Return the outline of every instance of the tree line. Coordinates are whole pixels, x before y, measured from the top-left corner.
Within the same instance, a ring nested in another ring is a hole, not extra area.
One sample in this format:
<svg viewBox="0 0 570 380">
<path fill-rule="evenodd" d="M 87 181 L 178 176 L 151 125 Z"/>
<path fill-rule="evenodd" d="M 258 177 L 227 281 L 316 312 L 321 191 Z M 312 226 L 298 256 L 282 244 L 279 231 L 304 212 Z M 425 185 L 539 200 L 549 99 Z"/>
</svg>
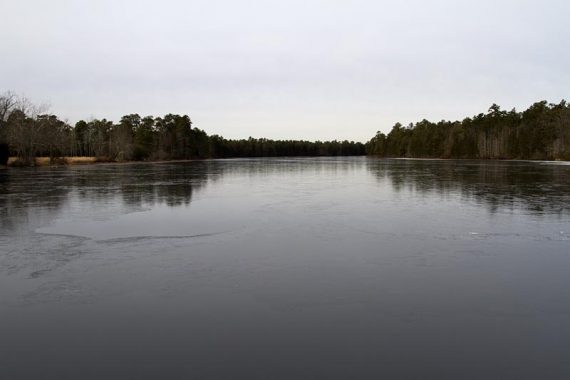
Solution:
<svg viewBox="0 0 570 380">
<path fill-rule="evenodd" d="M 536 102 L 523 112 L 501 110 L 498 105 L 493 104 L 486 113 L 459 121 L 442 121 L 435 123 L 425 120 L 404 127 L 398 122 L 387 135 L 379 131 L 366 145 L 366 151 L 368 155 L 387 157 L 504 159 L 570 160 L 570 105 L 564 100 L 557 104 L 548 103 L 544 101 Z"/>
<path fill-rule="evenodd" d="M 298 156 L 334 156 L 365 155 L 365 147 L 363 143 L 350 141 L 335 141 L 274 140 L 261 138 L 235 139 L 227 139 L 217 135 L 210 136 L 203 130 L 193 127 L 190 117 L 186 115 L 168 114 L 162 117 L 144 116 L 133 114 L 123 116 L 118 123 L 106 119 L 80 120 L 73 126 L 54 115 L 45 112 L 46 107 L 37 106 L 26 99 L 9 92 L 0 95 L 0 163 L 5 165 L 10 155 L 16 156 L 21 165 L 33 165 L 35 157 L 46 156 L 55 162 L 61 157 L 78 156 L 98 157 L 102 160 L 113 161 L 138 160 L 163 160 L 205 158 Z"/>
</svg>

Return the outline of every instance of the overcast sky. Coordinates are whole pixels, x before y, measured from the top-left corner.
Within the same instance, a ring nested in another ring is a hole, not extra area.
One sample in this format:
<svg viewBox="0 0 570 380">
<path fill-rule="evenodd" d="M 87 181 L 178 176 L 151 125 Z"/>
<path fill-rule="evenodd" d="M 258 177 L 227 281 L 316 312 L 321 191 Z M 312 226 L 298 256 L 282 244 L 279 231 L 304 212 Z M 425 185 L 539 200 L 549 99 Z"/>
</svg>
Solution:
<svg viewBox="0 0 570 380">
<path fill-rule="evenodd" d="M 570 1 L 481 0 L 319 1 L 156 0 L 18 1 L 0 0 L 0 92 L 12 90 L 40 103 L 49 102 L 52 112 L 73 122 L 83 118 L 119 119 L 122 114 L 161 115 L 168 113 L 189 113 L 196 127 L 231 138 L 249 137 L 368 140 L 377 130 L 388 131 L 395 122 L 407 123 L 422 120 L 460 119 L 487 110 L 492 103 L 520 110 L 541 99 L 557 102 L 570 96 Z"/>
</svg>

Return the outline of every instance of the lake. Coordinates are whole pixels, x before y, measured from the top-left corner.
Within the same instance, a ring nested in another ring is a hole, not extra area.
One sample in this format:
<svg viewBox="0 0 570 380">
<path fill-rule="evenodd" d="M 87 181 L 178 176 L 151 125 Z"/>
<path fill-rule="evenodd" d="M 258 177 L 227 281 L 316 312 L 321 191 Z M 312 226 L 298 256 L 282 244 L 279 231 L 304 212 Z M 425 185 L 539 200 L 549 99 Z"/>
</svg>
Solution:
<svg viewBox="0 0 570 380">
<path fill-rule="evenodd" d="M 211 160 L 180 163 L 102 165 L 0 170 L 0 379 L 348 379 L 570 379 L 570 164 L 546 162 L 411 160 L 390 160 L 356 157 Z"/>
</svg>

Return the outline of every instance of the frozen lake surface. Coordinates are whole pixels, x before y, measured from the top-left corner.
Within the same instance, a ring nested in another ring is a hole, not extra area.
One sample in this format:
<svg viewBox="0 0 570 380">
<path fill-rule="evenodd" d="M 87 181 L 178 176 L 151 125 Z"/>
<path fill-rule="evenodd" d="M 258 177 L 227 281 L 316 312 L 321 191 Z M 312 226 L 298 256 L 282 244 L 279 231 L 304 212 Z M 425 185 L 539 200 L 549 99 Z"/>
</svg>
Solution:
<svg viewBox="0 0 570 380">
<path fill-rule="evenodd" d="M 570 166 L 556 163 L 419 160 L 381 160 L 361 157 L 221 160 L 180 163 L 106 165 L 0 170 L 0 379 L 350 379 L 570 379 Z"/>
</svg>

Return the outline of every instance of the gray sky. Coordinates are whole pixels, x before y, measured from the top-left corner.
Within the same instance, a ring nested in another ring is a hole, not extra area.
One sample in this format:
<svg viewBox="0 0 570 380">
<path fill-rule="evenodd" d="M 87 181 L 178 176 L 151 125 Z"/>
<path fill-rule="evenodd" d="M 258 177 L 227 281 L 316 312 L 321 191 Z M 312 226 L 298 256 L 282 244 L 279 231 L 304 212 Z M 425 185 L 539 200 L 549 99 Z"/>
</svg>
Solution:
<svg viewBox="0 0 570 380">
<path fill-rule="evenodd" d="M 368 140 L 378 130 L 389 131 L 395 122 L 407 123 L 422 120 L 460 119 L 484 111 L 494 102 L 506 108 L 525 108 L 537 100 L 561 101 L 570 92 L 570 2 L 564 0 L 527 1 L 523 0 L 342 1 L 286 0 L 277 1 L 115 0 L 38 0 L 0 1 L 0 92 L 12 90 L 40 103 L 51 103 L 50 111 L 71 122 L 92 117 L 118 120 L 121 115 L 131 113 L 162 115 L 169 112 L 189 114 L 198 128 L 232 138 L 249 137 Z"/>
</svg>

